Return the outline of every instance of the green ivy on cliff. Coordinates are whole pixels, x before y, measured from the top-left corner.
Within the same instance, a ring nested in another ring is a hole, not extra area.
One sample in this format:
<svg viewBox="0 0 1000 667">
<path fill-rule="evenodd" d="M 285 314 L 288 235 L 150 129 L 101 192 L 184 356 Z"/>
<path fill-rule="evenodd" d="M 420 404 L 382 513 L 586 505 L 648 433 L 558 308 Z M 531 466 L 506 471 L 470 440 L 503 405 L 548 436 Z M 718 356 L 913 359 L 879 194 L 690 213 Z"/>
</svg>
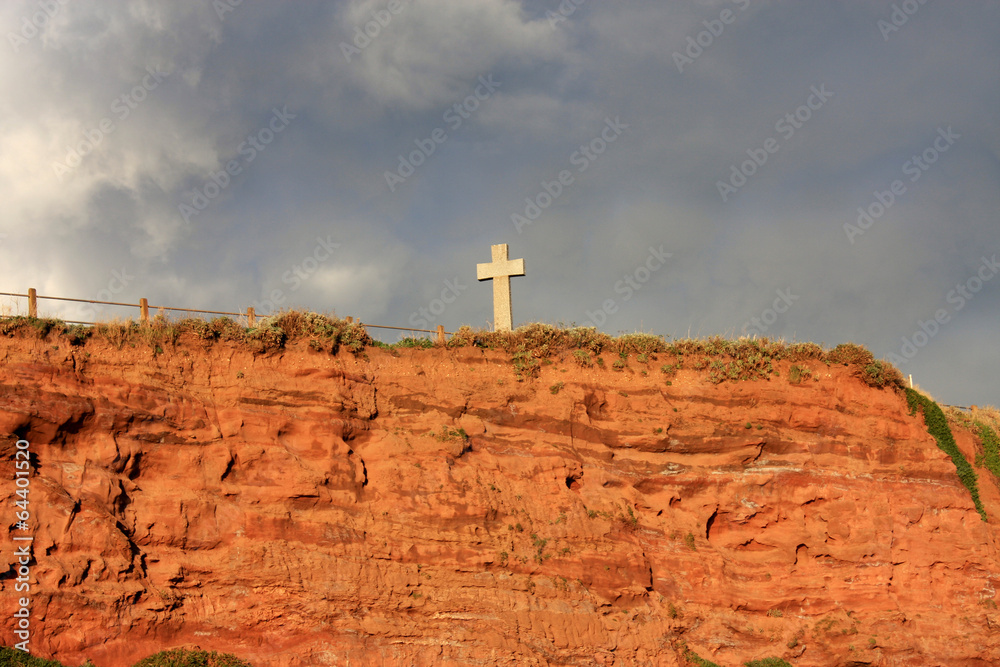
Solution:
<svg viewBox="0 0 1000 667">
<path fill-rule="evenodd" d="M 1000 439 L 995 431 L 987 424 L 981 421 L 977 420 L 973 422 L 978 429 L 984 451 L 983 462 L 986 468 L 991 471 L 998 481 L 1000 481 Z"/>
<path fill-rule="evenodd" d="M 976 473 L 958 448 L 954 440 L 948 421 L 938 404 L 929 398 L 910 388 L 905 388 L 906 395 L 911 415 L 915 414 L 919 408 L 922 413 L 928 431 L 935 439 L 939 448 L 950 456 L 957 470 L 959 478 L 964 486 L 969 490 L 975 506 L 983 521 L 987 521 L 987 516 L 979 495 Z"/>
</svg>

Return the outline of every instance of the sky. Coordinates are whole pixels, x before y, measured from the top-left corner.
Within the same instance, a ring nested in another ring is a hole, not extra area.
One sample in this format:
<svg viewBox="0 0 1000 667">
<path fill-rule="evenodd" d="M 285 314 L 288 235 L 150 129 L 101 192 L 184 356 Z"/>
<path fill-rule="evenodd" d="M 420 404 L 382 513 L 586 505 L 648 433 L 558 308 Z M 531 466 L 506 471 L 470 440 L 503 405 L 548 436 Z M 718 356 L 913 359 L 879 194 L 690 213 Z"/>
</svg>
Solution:
<svg viewBox="0 0 1000 667">
<path fill-rule="evenodd" d="M 476 280 L 476 264 L 490 261 L 492 244 L 509 244 L 510 259 L 524 259 L 526 276 L 511 278 L 514 326 L 536 322 L 595 326 L 610 334 L 643 331 L 670 338 L 753 335 L 826 344 L 857 342 L 892 362 L 941 403 L 1000 405 L 1000 235 L 1000 4 L 983 0 L 939 1 L 617 0 L 354 0 L 323 2 L 120 0 L 4 0 L 0 7 L 0 171 L 2 291 L 110 301 L 226 311 L 302 308 L 395 327 L 491 327 L 493 286 Z M 42 300 L 41 314 L 87 321 L 135 312 Z M 6 313 L 25 312 L 25 299 L 2 298 Z M 401 332 L 370 330 L 385 341 Z"/>
</svg>

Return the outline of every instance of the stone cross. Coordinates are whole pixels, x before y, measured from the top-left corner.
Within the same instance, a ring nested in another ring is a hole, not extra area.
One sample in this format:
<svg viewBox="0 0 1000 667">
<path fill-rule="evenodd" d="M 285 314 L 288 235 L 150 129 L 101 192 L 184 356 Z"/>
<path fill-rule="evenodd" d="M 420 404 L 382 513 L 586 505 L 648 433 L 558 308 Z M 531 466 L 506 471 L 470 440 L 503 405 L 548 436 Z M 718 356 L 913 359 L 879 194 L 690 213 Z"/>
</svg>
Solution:
<svg viewBox="0 0 1000 667">
<path fill-rule="evenodd" d="M 508 255 L 508 244 L 500 244 L 491 246 L 492 256 L 492 262 L 477 264 L 477 277 L 479 281 L 493 279 L 494 313 L 494 331 L 510 331 L 512 327 L 510 276 L 525 276 L 524 259 L 509 260 Z"/>
</svg>

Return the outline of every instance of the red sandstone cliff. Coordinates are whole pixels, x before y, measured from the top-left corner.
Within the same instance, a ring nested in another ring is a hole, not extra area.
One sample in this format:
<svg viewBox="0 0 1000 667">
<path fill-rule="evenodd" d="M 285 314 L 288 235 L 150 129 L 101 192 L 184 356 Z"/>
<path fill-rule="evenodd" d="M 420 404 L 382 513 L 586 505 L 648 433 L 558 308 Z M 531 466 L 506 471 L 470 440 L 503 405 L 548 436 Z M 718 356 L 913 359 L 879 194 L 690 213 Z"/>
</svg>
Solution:
<svg viewBox="0 0 1000 667">
<path fill-rule="evenodd" d="M 32 653 L 76 665 L 89 658 L 102 667 L 124 667 L 156 651 L 185 643 L 236 654 L 258 667 L 343 665 L 685 665 L 685 649 L 726 666 L 775 655 L 799 667 L 842 665 L 1000 665 L 997 594 L 1000 491 L 983 470 L 979 482 L 989 522 L 981 521 L 952 464 L 896 392 L 869 388 L 843 367 L 808 362 L 816 379 L 792 386 L 785 371 L 768 381 L 712 384 L 696 371 L 681 371 L 668 387 L 656 364 L 630 359 L 626 370 L 580 368 L 569 353 L 542 368 L 540 378 L 518 383 L 506 354 L 470 348 L 326 354 L 297 341 L 276 354 L 255 355 L 241 346 L 186 337 L 162 354 L 94 339 L 77 348 L 56 340 L 0 338 L 0 432 L 28 439 L 36 468 L 32 478 Z M 0 493 L 10 526 L 14 521 L 14 440 L 4 439 Z M 12 645 L 13 569 L 5 568 L 1 642 Z M 970 434 L 957 430 L 957 443 L 971 462 L 977 444 Z M 14 562 L 10 527 L 3 552 L 6 566 Z"/>
</svg>

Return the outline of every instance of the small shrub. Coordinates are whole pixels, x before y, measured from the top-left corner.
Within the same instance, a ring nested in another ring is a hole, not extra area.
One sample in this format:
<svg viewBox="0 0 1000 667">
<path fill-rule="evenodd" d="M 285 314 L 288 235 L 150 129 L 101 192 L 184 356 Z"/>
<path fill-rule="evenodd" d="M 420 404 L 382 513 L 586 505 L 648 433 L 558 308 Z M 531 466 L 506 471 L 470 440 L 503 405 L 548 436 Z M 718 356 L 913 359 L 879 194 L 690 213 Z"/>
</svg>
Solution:
<svg viewBox="0 0 1000 667">
<path fill-rule="evenodd" d="M 809 342 L 805 343 L 795 343 L 790 345 L 785 349 L 783 357 L 791 361 L 802 361 L 812 359 L 822 360 L 825 355 L 823 348 L 815 343 Z"/>
<path fill-rule="evenodd" d="M 630 353 L 641 354 L 647 355 L 653 353 L 664 351 L 668 348 L 664 339 L 660 336 L 652 334 L 642 333 L 632 333 L 623 335 L 616 339 L 617 351 L 621 354 L 626 355 Z"/>
<path fill-rule="evenodd" d="M 574 358 L 580 366 L 586 367 L 590 367 L 592 365 L 591 356 L 589 352 L 585 350 L 581 350 L 577 349 L 579 350 L 574 350 L 573 355 Z"/>
<path fill-rule="evenodd" d="M 71 325 L 66 328 L 65 335 L 69 340 L 70 344 L 76 346 L 83 345 L 92 333 L 92 328 L 81 325 Z"/>
<path fill-rule="evenodd" d="M 695 543 L 695 536 L 690 532 L 685 535 L 684 540 L 685 543 L 688 548 L 694 551 L 698 550 Z"/>
<path fill-rule="evenodd" d="M 251 663 L 230 654 L 220 654 L 214 651 L 210 652 L 201 650 L 173 649 L 155 654 L 137 662 L 133 667 L 252 667 Z"/>
<path fill-rule="evenodd" d="M 14 648 L 0 647 L 0 667 L 16 666 L 35 667 L 65 667 L 62 663 L 31 656 L 32 655 Z"/>
<path fill-rule="evenodd" d="M 861 373 L 862 380 L 870 386 L 882 388 L 887 386 L 901 388 L 905 387 L 904 379 L 901 372 L 896 368 L 890 364 L 879 360 L 875 360 L 865 366 Z"/>
<path fill-rule="evenodd" d="M 515 372 L 519 381 L 523 381 L 537 376 L 540 369 L 540 364 L 538 360 L 531 351 L 527 350 L 523 343 L 513 355 L 512 359 Z"/>
<path fill-rule="evenodd" d="M 398 348 L 415 349 L 428 349 L 434 347 L 434 343 L 430 338 L 414 337 L 404 337 L 398 341 L 394 346 Z"/>
<path fill-rule="evenodd" d="M 862 346 L 857 345 L 853 343 L 844 343 L 838 345 L 827 354 L 827 358 L 833 363 L 840 363 L 846 365 L 866 366 L 875 360 L 871 352 Z"/>
<path fill-rule="evenodd" d="M 804 379 L 808 379 L 811 375 L 811 370 L 793 363 L 789 370 L 789 376 L 788 380 L 790 384 L 800 384 Z"/>
<path fill-rule="evenodd" d="M 745 667 L 794 667 L 782 659 L 775 657 L 767 658 L 759 660 L 755 660 L 744 663 Z"/>
<path fill-rule="evenodd" d="M 696 667 L 720 667 L 715 663 L 702 658 L 693 651 L 687 650 L 684 654 L 684 658 L 692 665 Z"/>
<path fill-rule="evenodd" d="M 469 437 L 463 428 L 453 429 L 443 425 L 440 433 L 435 436 L 439 441 L 468 441 Z"/>
<path fill-rule="evenodd" d="M 550 393 L 554 395 L 558 394 L 560 390 L 564 387 L 564 383 L 560 381 L 550 387 Z"/>
<path fill-rule="evenodd" d="M 783 617 L 783 613 L 782 610 L 778 609 L 771 609 L 767 612 L 767 616 L 772 617 Z"/>
</svg>

